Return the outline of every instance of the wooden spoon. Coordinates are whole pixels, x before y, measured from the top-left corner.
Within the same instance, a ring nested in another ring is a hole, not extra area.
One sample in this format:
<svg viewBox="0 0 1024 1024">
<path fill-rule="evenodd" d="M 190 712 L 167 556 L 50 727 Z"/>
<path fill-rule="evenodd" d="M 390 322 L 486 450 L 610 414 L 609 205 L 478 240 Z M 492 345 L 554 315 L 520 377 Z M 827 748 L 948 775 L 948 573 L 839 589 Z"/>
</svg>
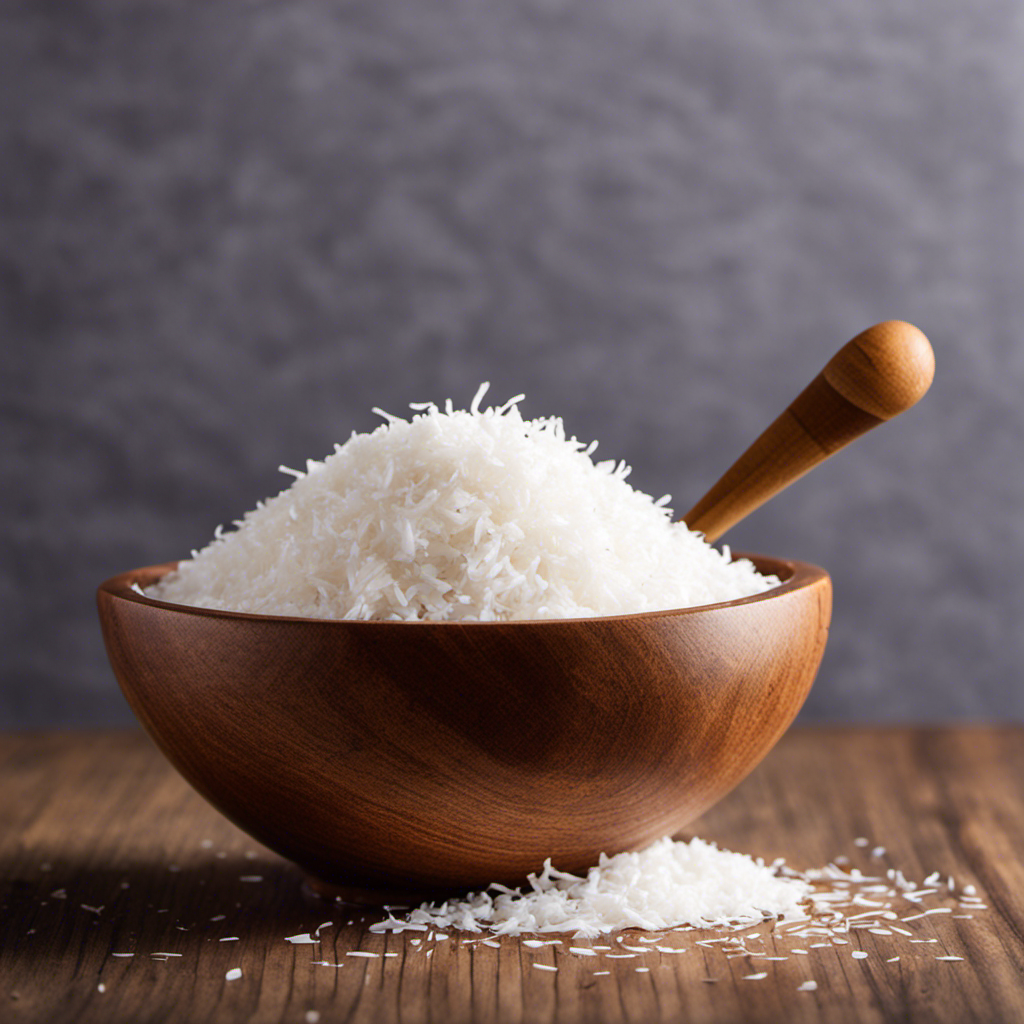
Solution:
<svg viewBox="0 0 1024 1024">
<path fill-rule="evenodd" d="M 903 321 L 886 321 L 867 329 L 845 345 L 806 388 L 727 471 L 683 519 L 690 529 L 703 533 L 709 542 L 714 542 L 732 526 L 825 459 L 867 431 L 913 406 L 927 392 L 934 375 L 934 353 L 925 335 L 916 327 Z"/>
</svg>

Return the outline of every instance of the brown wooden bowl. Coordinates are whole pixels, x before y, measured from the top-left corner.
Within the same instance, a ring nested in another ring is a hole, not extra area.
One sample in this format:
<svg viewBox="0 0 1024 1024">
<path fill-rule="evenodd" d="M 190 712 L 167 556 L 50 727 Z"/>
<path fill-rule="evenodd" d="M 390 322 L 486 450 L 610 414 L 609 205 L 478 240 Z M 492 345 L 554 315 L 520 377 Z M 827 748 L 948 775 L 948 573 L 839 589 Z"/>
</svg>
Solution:
<svg viewBox="0 0 1024 1024">
<path fill-rule="evenodd" d="M 831 607 L 831 582 L 825 571 L 807 563 L 747 556 L 785 582 L 764 594 L 715 605 L 615 617 L 494 623 L 420 623 L 323 620 L 222 612 L 156 601 L 135 593 L 175 567 L 175 563 L 137 569 L 107 580 L 98 590 L 99 615 L 110 662 L 132 709 L 176 768 L 209 801 L 255 838 L 327 883 L 379 892 L 422 892 L 485 886 L 492 881 L 519 882 L 550 856 L 561 869 L 578 870 L 595 863 L 599 854 L 641 848 L 662 835 L 673 834 L 725 795 L 761 760 L 793 719 L 810 689 L 825 647 Z"/>
</svg>

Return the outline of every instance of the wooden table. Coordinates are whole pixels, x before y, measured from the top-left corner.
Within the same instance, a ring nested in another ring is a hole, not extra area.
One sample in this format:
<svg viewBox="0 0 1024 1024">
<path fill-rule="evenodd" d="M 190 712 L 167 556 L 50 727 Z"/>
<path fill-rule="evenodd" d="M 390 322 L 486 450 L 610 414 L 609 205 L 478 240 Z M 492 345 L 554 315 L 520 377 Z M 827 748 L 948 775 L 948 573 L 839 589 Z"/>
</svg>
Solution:
<svg viewBox="0 0 1024 1024">
<path fill-rule="evenodd" d="M 901 925 L 912 937 L 851 931 L 848 945 L 819 944 L 798 956 L 769 924 L 759 927 L 764 955 L 728 957 L 719 945 L 698 946 L 708 933 L 673 933 L 662 941 L 687 952 L 587 957 L 568 952 L 600 941 L 530 948 L 514 937 L 491 946 L 413 934 L 377 935 L 366 930 L 374 919 L 304 895 L 300 873 L 229 825 L 182 782 L 145 737 L 137 733 L 46 734 L 0 737 L 0 1022 L 143 1022 L 522 1021 L 867 1022 L 1024 1022 L 1024 728 L 897 729 L 793 729 L 749 779 L 689 831 L 731 848 L 810 869 L 841 855 L 868 872 L 891 867 L 918 881 L 936 870 L 944 881 L 922 904 L 951 908 Z M 317 946 L 284 941 L 327 922 Z M 971 884 L 987 910 L 957 903 Z M 628 933 L 623 943 L 638 947 L 640 933 Z M 799 990 L 808 979 L 818 982 L 815 991 Z"/>
</svg>

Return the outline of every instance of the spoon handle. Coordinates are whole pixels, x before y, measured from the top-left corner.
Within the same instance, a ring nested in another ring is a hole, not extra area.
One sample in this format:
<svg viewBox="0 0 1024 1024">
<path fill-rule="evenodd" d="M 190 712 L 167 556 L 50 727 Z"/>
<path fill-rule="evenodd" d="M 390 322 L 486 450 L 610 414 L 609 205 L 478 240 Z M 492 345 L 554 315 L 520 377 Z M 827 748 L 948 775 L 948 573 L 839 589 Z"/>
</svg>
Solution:
<svg viewBox="0 0 1024 1024">
<path fill-rule="evenodd" d="M 845 345 L 804 390 L 683 518 L 688 527 L 702 533 L 712 543 L 731 527 L 798 478 L 867 431 L 911 407 L 925 394 L 934 376 L 934 353 L 925 335 L 913 325 L 899 321 L 885 321 L 866 330 Z"/>
</svg>

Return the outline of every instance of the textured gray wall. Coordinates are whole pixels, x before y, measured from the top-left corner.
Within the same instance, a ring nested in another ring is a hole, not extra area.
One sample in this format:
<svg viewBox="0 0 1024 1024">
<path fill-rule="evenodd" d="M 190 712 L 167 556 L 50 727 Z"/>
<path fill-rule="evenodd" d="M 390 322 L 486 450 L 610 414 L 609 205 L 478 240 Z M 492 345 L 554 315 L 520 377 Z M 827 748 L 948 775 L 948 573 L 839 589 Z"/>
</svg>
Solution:
<svg viewBox="0 0 1024 1024">
<path fill-rule="evenodd" d="M 688 507 L 846 339 L 881 318 L 912 319 L 932 337 L 938 356 L 937 384 L 922 405 L 840 455 L 732 532 L 733 546 L 813 560 L 831 569 L 837 590 L 832 640 L 806 719 L 1024 718 L 1024 527 L 1024 347 L 1024 20 L 1012 0 L 913 5 L 881 0 L 736 0 L 698 5 L 671 0 L 278 0 L 268 3 L 5 3 L 0 9 L 0 329 L 2 341 L 2 726 L 129 721 L 102 651 L 92 600 L 96 582 L 127 567 L 181 556 L 284 482 L 274 467 L 326 454 L 334 441 L 375 424 L 369 408 L 451 396 L 465 403 L 483 378 L 500 399 L 524 390 L 527 414 L 563 414 L 571 431 L 634 464 L 634 484 Z"/>
</svg>

